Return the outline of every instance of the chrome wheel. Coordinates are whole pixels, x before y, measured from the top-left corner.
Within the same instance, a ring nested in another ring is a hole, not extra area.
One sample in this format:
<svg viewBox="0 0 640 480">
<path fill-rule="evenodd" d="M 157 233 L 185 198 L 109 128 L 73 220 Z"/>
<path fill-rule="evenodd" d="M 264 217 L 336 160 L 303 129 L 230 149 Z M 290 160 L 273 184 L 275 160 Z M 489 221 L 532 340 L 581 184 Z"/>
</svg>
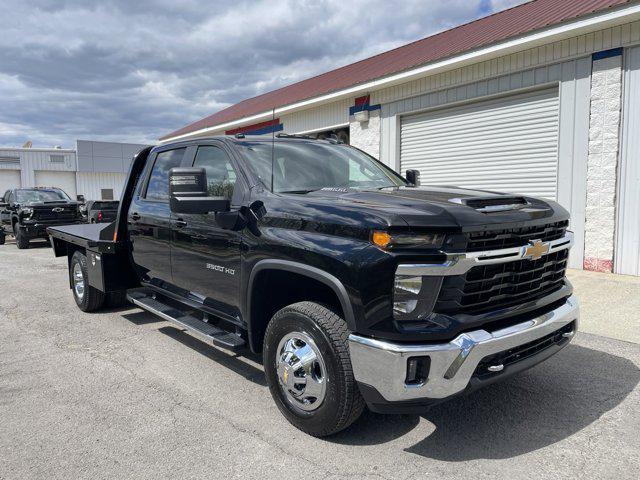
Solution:
<svg viewBox="0 0 640 480">
<path fill-rule="evenodd" d="M 276 370 L 280 387 L 284 393 L 287 400 L 293 407 L 305 411 L 312 411 L 320 407 L 325 397 L 327 380 L 325 363 L 319 350 L 312 339 L 307 334 L 299 332 L 291 332 L 283 337 L 279 343 L 276 356 Z"/>
<path fill-rule="evenodd" d="M 76 262 L 73 267 L 73 273 L 72 271 L 73 281 L 73 285 L 75 294 L 78 300 L 82 301 L 85 291 L 85 283 L 83 274 L 81 266 L 79 262 Z"/>
</svg>

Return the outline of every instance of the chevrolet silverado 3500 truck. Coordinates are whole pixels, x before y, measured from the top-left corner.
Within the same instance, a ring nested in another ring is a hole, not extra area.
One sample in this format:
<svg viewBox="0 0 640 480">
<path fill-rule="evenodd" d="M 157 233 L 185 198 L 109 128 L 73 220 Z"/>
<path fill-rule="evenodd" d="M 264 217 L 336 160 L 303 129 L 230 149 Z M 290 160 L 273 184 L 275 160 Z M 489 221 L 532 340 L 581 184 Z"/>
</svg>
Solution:
<svg viewBox="0 0 640 480">
<path fill-rule="evenodd" d="M 70 286 L 77 305 L 86 312 L 127 300 L 214 345 L 232 350 L 246 348 L 262 353 L 266 378 L 277 406 L 292 424 L 313 436 L 325 436 L 344 429 L 359 417 L 365 405 L 376 412 L 418 412 L 433 404 L 499 380 L 541 362 L 565 347 L 577 330 L 578 303 L 564 274 L 573 235 L 568 229 L 568 213 L 554 201 L 449 187 L 420 187 L 417 172 L 408 170 L 406 179 L 358 149 L 333 141 L 281 134 L 273 138 L 235 136 L 196 139 L 144 149 L 133 159 L 115 223 L 49 228 L 55 255 L 68 258 Z"/>
</svg>

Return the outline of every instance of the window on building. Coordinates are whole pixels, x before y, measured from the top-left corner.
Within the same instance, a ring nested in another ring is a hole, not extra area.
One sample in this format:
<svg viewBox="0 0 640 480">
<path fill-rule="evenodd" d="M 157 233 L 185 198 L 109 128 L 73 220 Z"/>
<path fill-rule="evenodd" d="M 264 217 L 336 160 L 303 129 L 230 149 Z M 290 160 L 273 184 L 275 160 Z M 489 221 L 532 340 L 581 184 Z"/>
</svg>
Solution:
<svg viewBox="0 0 640 480">
<path fill-rule="evenodd" d="M 53 163 L 63 163 L 65 162 L 65 158 L 64 155 L 60 154 L 50 154 L 50 162 Z"/>
<path fill-rule="evenodd" d="M 16 156 L 0 156 L 0 163 L 9 164 L 20 164 L 20 157 Z"/>
<path fill-rule="evenodd" d="M 169 150 L 158 153 L 148 181 L 145 197 L 148 200 L 168 202 L 169 196 L 168 181 L 169 169 L 180 166 L 185 151 L 185 147 L 180 149 Z"/>
<path fill-rule="evenodd" d="M 114 198 L 114 193 L 113 189 L 101 189 L 101 200 L 113 200 Z"/>
<path fill-rule="evenodd" d="M 222 196 L 231 199 L 236 181 L 236 174 L 226 153 L 220 148 L 212 146 L 204 146 L 198 148 L 194 163 L 194 167 L 201 167 L 205 168 L 207 179 L 207 185 L 208 194 L 212 196 Z"/>
</svg>

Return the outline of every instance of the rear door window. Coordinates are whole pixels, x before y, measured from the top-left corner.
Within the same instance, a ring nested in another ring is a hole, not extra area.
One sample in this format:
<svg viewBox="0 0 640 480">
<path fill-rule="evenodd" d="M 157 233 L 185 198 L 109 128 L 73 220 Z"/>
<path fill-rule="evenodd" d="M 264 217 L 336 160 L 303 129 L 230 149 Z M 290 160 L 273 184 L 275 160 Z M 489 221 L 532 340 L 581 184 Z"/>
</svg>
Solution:
<svg viewBox="0 0 640 480">
<path fill-rule="evenodd" d="M 169 184 L 168 180 L 170 168 L 179 167 L 185 152 L 185 148 L 179 149 L 169 150 L 158 153 L 148 181 L 145 197 L 148 200 L 166 202 L 169 200 Z"/>
</svg>

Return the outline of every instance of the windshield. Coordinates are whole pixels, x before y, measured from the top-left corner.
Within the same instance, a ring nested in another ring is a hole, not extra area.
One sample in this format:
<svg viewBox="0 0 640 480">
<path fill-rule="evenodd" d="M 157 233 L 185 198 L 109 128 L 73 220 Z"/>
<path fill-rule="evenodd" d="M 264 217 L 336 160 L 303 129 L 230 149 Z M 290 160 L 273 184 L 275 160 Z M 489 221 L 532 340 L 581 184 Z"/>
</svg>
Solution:
<svg viewBox="0 0 640 480">
<path fill-rule="evenodd" d="M 66 193 L 59 189 L 36 189 L 32 190 L 17 190 L 16 194 L 17 202 L 20 203 L 43 202 L 66 200 L 70 200 Z"/>
<path fill-rule="evenodd" d="M 276 193 L 305 193 L 326 188 L 376 189 L 406 185 L 405 180 L 391 170 L 386 168 L 367 154 L 343 144 L 332 144 L 316 141 L 275 142 L 251 141 L 237 142 L 247 161 L 248 165 L 269 189 Z"/>
</svg>

